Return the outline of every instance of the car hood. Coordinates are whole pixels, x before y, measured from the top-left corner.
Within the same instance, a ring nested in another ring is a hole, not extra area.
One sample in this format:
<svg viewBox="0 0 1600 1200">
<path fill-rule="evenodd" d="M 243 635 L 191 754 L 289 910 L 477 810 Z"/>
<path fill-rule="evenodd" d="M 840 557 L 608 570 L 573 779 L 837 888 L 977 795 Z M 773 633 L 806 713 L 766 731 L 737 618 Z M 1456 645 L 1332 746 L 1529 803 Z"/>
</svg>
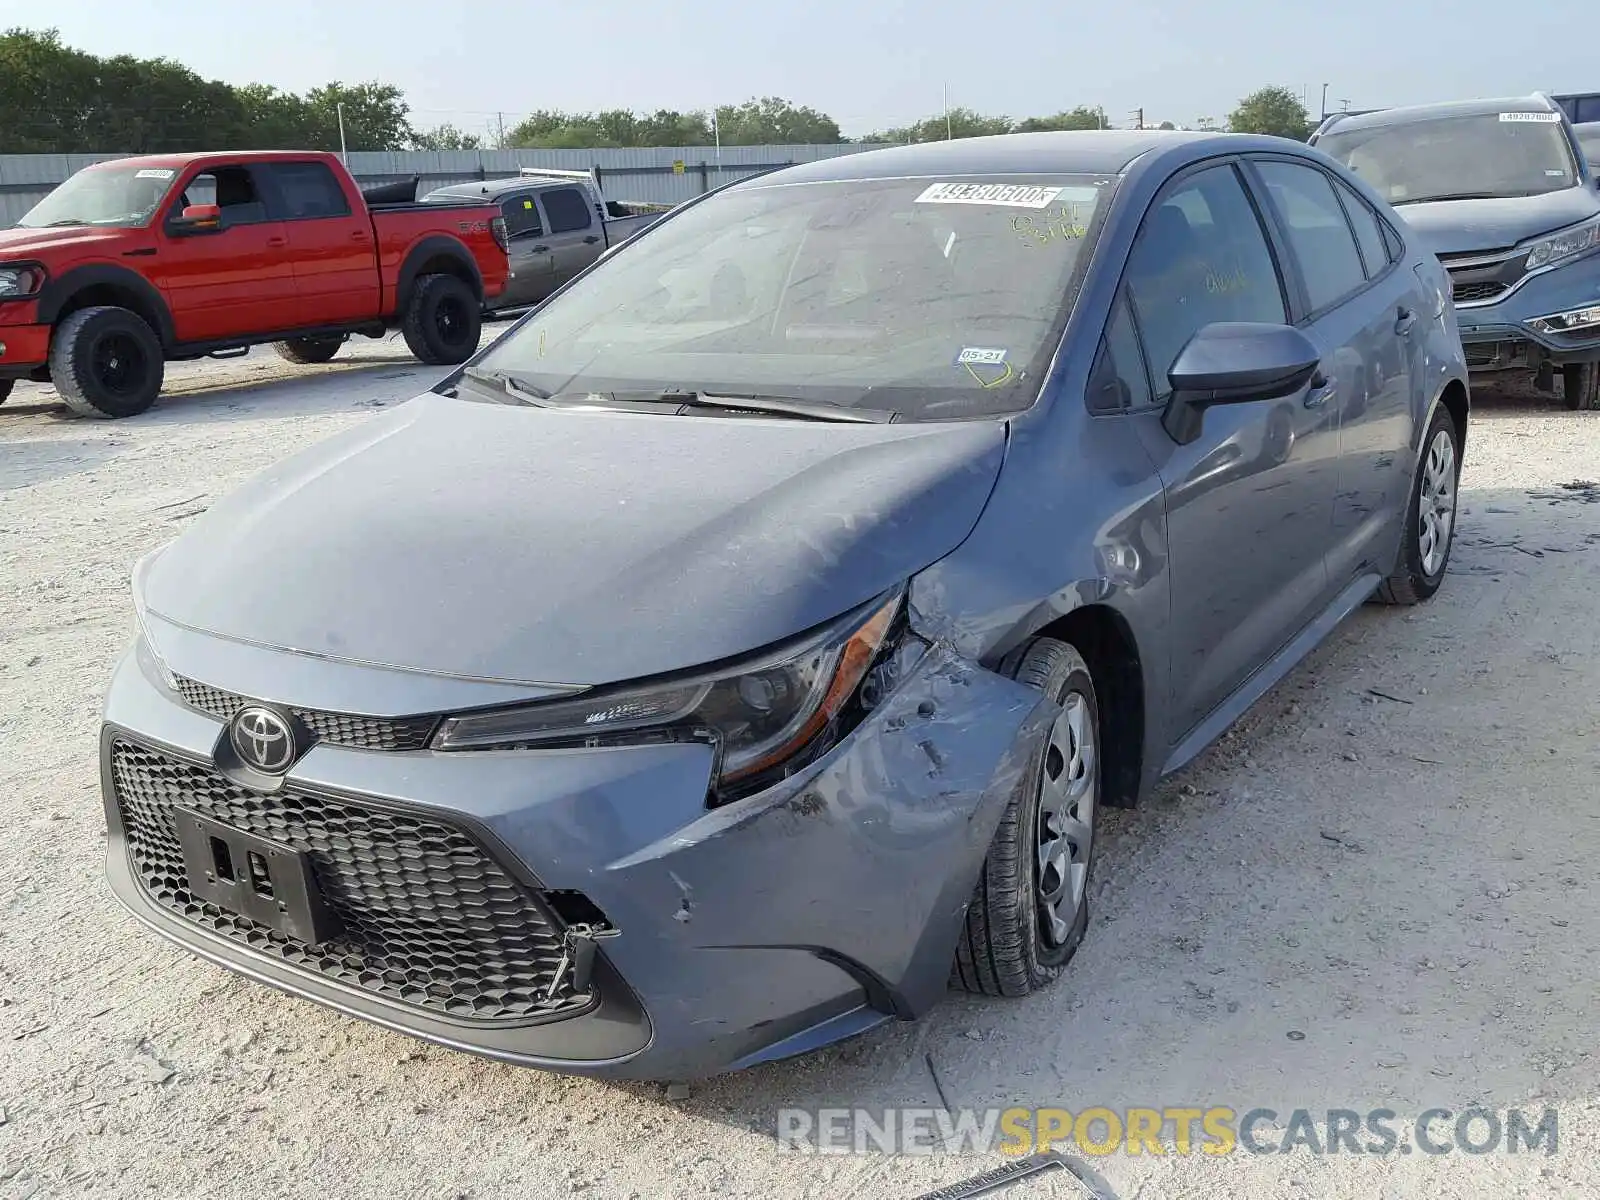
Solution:
<svg viewBox="0 0 1600 1200">
<path fill-rule="evenodd" d="M 125 240 L 131 235 L 137 236 L 140 231 L 109 227 L 62 226 L 51 228 L 18 228 L 0 229 L 0 258 L 14 260 L 21 256 L 66 248 L 82 249 L 92 253 L 99 251 L 104 244 Z"/>
<path fill-rule="evenodd" d="M 863 603 L 947 554 L 966 538 L 986 503 L 1005 453 L 1003 422 L 890 425 L 540 409 L 426 395 L 274 466 L 210 509 L 148 567 L 141 597 L 148 610 L 183 626 L 232 639 L 335 659 L 468 678 L 534 684 L 594 685 L 653 675 L 737 656 L 783 640 Z"/>
<path fill-rule="evenodd" d="M 1426 202 L 1397 206 L 1396 211 L 1434 254 L 1442 256 L 1485 252 L 1509 248 L 1526 239 L 1567 227 L 1600 213 L 1600 194 L 1591 188 L 1573 187 L 1536 196 Z"/>
</svg>

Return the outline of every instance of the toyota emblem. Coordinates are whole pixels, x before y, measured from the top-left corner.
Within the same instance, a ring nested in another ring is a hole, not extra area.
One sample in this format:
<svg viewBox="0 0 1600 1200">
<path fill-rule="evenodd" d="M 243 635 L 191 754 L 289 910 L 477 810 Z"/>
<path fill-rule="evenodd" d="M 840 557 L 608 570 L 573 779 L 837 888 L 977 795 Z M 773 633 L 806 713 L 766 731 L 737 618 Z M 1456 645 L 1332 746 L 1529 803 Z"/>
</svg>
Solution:
<svg viewBox="0 0 1600 1200">
<path fill-rule="evenodd" d="M 231 745 L 244 765 L 265 773 L 272 774 L 283 772 L 294 760 L 297 753 L 293 731 L 288 721 L 276 712 L 263 707 L 247 707 L 239 712 L 233 720 L 230 735 Z"/>
</svg>

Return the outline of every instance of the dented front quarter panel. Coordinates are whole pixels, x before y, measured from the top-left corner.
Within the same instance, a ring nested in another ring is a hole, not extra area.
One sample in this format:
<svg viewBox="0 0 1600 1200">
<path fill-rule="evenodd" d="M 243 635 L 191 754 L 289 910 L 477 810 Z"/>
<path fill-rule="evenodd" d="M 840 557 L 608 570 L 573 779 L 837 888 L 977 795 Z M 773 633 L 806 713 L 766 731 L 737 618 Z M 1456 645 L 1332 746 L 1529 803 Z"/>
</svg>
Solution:
<svg viewBox="0 0 1600 1200">
<path fill-rule="evenodd" d="M 808 771 L 758 795 L 707 812 L 704 803 L 709 764 L 690 746 L 654 748 L 661 770 L 587 789 L 566 786 L 522 808 L 487 817 L 487 825 L 550 888 L 581 888 L 623 932 L 603 949 L 650 1014 L 656 1036 L 638 1068 L 647 1076 L 721 1069 L 804 1027 L 864 1006 L 901 1018 L 920 1016 L 945 993 L 960 923 L 998 819 L 1042 745 L 1056 707 L 1038 693 L 967 662 L 947 647 L 934 647 L 884 705 Z"/>
</svg>

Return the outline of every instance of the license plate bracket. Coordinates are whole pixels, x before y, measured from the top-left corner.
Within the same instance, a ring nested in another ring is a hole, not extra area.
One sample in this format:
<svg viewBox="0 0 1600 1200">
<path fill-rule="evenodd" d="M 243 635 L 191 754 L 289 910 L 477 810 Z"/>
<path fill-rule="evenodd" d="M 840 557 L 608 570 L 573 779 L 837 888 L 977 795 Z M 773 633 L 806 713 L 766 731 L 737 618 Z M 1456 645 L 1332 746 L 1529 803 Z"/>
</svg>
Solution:
<svg viewBox="0 0 1600 1200">
<path fill-rule="evenodd" d="M 197 898 L 313 946 L 326 942 L 340 932 L 339 918 L 326 904 L 318 888 L 309 855 L 294 848 L 221 823 L 181 807 L 174 813 L 191 894 Z"/>
</svg>

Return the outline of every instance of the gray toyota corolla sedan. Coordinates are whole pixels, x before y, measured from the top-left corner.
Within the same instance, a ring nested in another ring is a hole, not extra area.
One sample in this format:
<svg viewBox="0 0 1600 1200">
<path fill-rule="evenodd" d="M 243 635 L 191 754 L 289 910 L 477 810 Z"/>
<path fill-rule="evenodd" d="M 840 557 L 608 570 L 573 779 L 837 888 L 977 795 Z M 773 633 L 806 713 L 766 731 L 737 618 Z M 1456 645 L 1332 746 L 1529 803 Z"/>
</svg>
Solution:
<svg viewBox="0 0 1600 1200">
<path fill-rule="evenodd" d="M 1048 985 L 1084 938 L 1097 817 L 1182 767 L 1364 600 L 1425 601 L 1446 573 L 1469 400 L 1445 274 L 1373 192 L 1314 149 L 1245 136 L 1088 132 L 978 139 L 863 153 L 754 178 L 683 207 L 586 272 L 431 392 L 268 469 L 135 570 L 140 635 L 111 683 L 101 746 L 112 883 L 122 902 L 159 934 L 238 972 L 391 1028 L 519 1064 L 615 1076 L 687 1078 L 776 1059 L 928 1011 L 951 984 L 1005 998 Z"/>
</svg>

